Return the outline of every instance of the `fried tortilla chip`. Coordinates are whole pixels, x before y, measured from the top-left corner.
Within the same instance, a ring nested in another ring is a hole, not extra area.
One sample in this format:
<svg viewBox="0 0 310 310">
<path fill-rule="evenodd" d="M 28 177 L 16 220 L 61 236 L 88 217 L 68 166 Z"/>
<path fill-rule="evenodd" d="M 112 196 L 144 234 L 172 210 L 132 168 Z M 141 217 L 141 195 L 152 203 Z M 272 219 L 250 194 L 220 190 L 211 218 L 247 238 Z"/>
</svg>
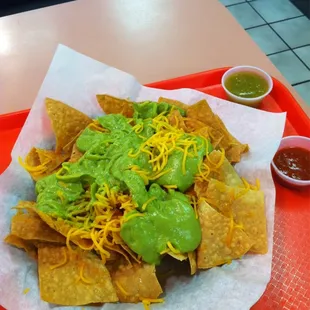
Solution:
<svg viewBox="0 0 310 310">
<path fill-rule="evenodd" d="M 159 97 L 158 102 L 158 103 L 162 103 L 162 102 L 170 104 L 170 105 L 178 107 L 186 111 L 187 110 L 189 106 L 188 105 L 181 102 L 177 100 L 161 97 Z"/>
<path fill-rule="evenodd" d="M 124 302 L 135 303 L 139 302 L 143 299 L 156 299 L 163 292 L 161 287 L 157 279 L 155 271 L 155 266 L 147 264 L 134 264 L 131 266 L 127 266 L 121 265 L 115 270 L 111 272 L 111 276 L 119 298 L 120 302 Z"/>
<path fill-rule="evenodd" d="M 171 126 L 182 129 L 186 132 L 187 132 L 187 128 L 185 124 L 184 120 L 179 110 L 174 110 L 169 114 L 168 119 Z"/>
<path fill-rule="evenodd" d="M 211 169 L 206 181 L 200 178 L 195 180 L 195 185 L 194 187 L 195 191 L 199 197 L 208 197 L 207 192 L 208 186 L 211 179 L 223 182 L 226 185 L 233 187 L 243 188 L 244 186 L 243 182 L 233 167 L 226 158 L 227 157 L 222 158 L 223 153 L 214 149 L 203 162 Z M 221 162 L 223 163 L 218 167 L 216 165 Z M 214 184 L 212 183 L 214 187 Z"/>
<path fill-rule="evenodd" d="M 188 255 L 190 266 L 190 274 L 193 275 L 197 272 L 197 268 L 196 255 L 196 251 L 191 251 L 193 252 L 189 252 Z"/>
<path fill-rule="evenodd" d="M 134 111 L 133 104 L 134 103 L 125 99 L 118 98 L 105 94 L 103 95 L 96 95 L 97 99 L 98 102 L 103 111 L 107 114 L 121 114 L 128 118 L 129 118 L 133 117 Z"/>
<path fill-rule="evenodd" d="M 62 219 L 60 218 L 55 219 L 45 213 L 40 211 L 36 209 L 36 212 L 43 221 L 50 227 L 57 232 L 61 234 L 66 237 L 67 237 L 69 233 L 72 228 L 69 224 Z M 83 239 L 79 237 L 81 236 L 72 236 L 71 235 L 70 240 L 71 241 L 82 248 L 87 249 L 91 247 L 93 243 L 90 239 Z"/>
<path fill-rule="evenodd" d="M 36 212 L 34 210 L 36 203 L 35 201 L 26 201 L 20 200 L 16 206 L 11 209 L 15 209 L 17 210 L 22 212 L 20 213 L 24 213 L 27 212 L 31 214 L 36 214 Z"/>
<path fill-rule="evenodd" d="M 71 251 L 64 247 L 40 247 L 38 250 L 38 268 L 40 291 L 41 297 L 44 301 L 55 304 L 75 306 L 93 303 L 114 302 L 118 301 L 117 295 L 112 283 L 109 273 L 107 269 L 100 259 L 90 253 L 79 251 Z"/>
<path fill-rule="evenodd" d="M 72 138 L 72 140 L 63 147 L 63 150 L 65 154 L 70 154 L 72 151 L 73 147 L 75 144 L 78 138 L 83 131 L 83 130 L 79 132 L 76 136 Z"/>
<path fill-rule="evenodd" d="M 200 202 L 198 210 L 202 233 L 202 240 L 197 250 L 197 264 L 199 269 L 205 269 L 210 268 L 231 262 L 231 260 L 240 258 L 242 256 L 251 248 L 252 244 L 249 238 L 245 232 L 231 223 L 231 219 L 227 218 L 218 212 L 205 202 Z"/>
<path fill-rule="evenodd" d="M 196 132 L 203 128 L 209 128 L 206 124 L 196 119 L 192 118 L 189 118 L 188 116 L 184 118 L 183 117 L 188 132 Z M 209 135 L 208 136 L 209 138 Z"/>
<path fill-rule="evenodd" d="M 217 163 L 221 162 L 222 152 L 215 150 L 208 155 L 208 158 L 205 159 L 205 163 L 211 168 L 210 176 L 208 177 L 213 178 L 226 184 L 226 185 L 236 187 L 236 186 L 240 187 L 244 187 L 243 183 L 241 179 L 237 173 L 234 168 L 227 159 L 225 156 L 224 159 L 222 163 L 219 168 L 214 169 L 214 165 L 210 164 L 213 163 Z"/>
<path fill-rule="evenodd" d="M 190 118 L 195 119 L 211 127 L 213 127 L 212 125 L 216 122 L 215 115 L 212 110 L 208 104 L 206 100 L 201 100 L 199 101 L 193 105 L 189 106 L 187 112 L 187 117 Z"/>
<path fill-rule="evenodd" d="M 232 205 L 234 201 L 236 196 L 242 189 L 240 188 L 236 188 L 228 186 L 227 186 L 223 183 L 212 178 L 209 182 L 206 194 L 205 196 L 208 203 L 222 214 L 227 217 L 230 217 L 232 214 Z"/>
<path fill-rule="evenodd" d="M 16 236 L 25 240 L 33 240 L 45 242 L 49 242 L 62 244 L 66 244 L 66 238 L 51 228 L 45 223 L 42 220 L 39 216 L 33 213 L 26 213 L 22 214 L 18 213 L 12 217 L 11 226 L 11 234 Z"/>
<path fill-rule="evenodd" d="M 193 132 L 193 134 L 195 134 L 199 136 L 204 137 L 204 138 L 209 140 L 210 139 L 209 132 L 209 128 L 207 125 L 206 127 L 204 123 L 203 125 L 204 126 L 200 128 Z"/>
<path fill-rule="evenodd" d="M 35 245 L 30 241 L 24 240 L 21 238 L 12 234 L 10 234 L 5 237 L 4 242 L 6 242 L 8 244 L 24 250 L 25 250 L 27 254 L 31 257 L 36 260 L 37 258 L 37 249 Z"/>
<path fill-rule="evenodd" d="M 268 252 L 267 227 L 265 211 L 264 200 L 264 193 L 261 191 L 250 190 L 232 203 L 232 209 L 235 223 L 241 226 L 245 232 L 253 242 L 253 245 L 250 250 L 251 252 L 260 254 L 264 254 Z"/>
<path fill-rule="evenodd" d="M 69 161 L 69 162 L 73 163 L 78 161 L 84 154 L 81 152 L 80 151 L 77 146 L 75 142 L 75 144 L 73 146 L 71 154 Z"/>
<path fill-rule="evenodd" d="M 212 145 L 216 147 L 224 148 L 227 158 L 231 162 L 236 162 L 240 161 L 240 155 L 248 151 L 248 145 L 243 145 L 235 138 L 231 135 L 220 118 L 216 115 L 213 112 L 206 100 L 202 100 L 188 108 L 187 113 L 187 118 L 195 119 L 206 124 L 209 128 L 210 126 L 209 133 Z"/>
<path fill-rule="evenodd" d="M 188 257 L 187 253 L 181 254 L 183 253 L 174 253 L 171 251 L 170 251 L 166 253 L 177 260 L 182 261 L 183 261 L 187 259 L 188 259 Z"/>
<path fill-rule="evenodd" d="M 27 155 L 24 163 L 20 162 L 23 167 L 28 171 L 32 178 L 36 181 L 55 172 L 57 168 L 59 168 L 61 164 L 69 158 L 69 154 L 57 154 L 51 150 L 46 150 L 33 147 Z"/>
<path fill-rule="evenodd" d="M 196 194 L 197 197 L 201 198 L 205 198 L 206 196 L 207 191 L 209 182 L 208 181 L 196 179 L 195 181 L 194 190 Z"/>
<path fill-rule="evenodd" d="M 46 98 L 45 102 L 46 106 L 47 112 L 52 123 L 52 125 L 56 139 L 56 153 L 60 153 L 64 148 L 69 143 L 83 130 L 93 121 L 85 114 L 59 101 L 50 98 Z"/>
<path fill-rule="evenodd" d="M 226 155 L 230 162 L 235 163 L 239 162 L 241 159 L 241 154 L 245 153 L 249 151 L 249 146 L 246 144 L 231 144 L 231 147 L 227 150 Z"/>
</svg>

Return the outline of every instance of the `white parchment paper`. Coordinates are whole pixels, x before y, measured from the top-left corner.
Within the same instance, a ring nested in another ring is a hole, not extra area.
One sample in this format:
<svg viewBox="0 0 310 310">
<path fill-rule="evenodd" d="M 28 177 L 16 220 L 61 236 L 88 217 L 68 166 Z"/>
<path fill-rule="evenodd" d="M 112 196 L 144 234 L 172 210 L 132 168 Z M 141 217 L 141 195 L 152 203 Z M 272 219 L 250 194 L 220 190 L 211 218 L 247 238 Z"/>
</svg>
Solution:
<svg viewBox="0 0 310 310">
<path fill-rule="evenodd" d="M 51 148 L 55 143 L 50 123 L 45 112 L 44 101 L 45 97 L 51 97 L 64 102 L 82 111 L 92 117 L 102 114 L 94 96 L 99 93 L 105 93 L 138 101 L 147 100 L 157 100 L 159 95 L 180 100 L 188 104 L 192 104 L 203 98 L 207 100 L 213 109 L 222 119 L 230 132 L 242 142 L 250 144 L 250 152 L 242 157 L 242 161 L 236 166 L 239 173 L 254 183 L 256 177 L 260 179 L 262 189 L 265 193 L 266 211 L 268 226 L 269 252 L 265 255 L 247 255 L 242 259 L 229 265 L 201 272 L 193 277 L 171 277 L 166 287 L 165 304 L 153 305 L 153 309 L 171 309 L 186 310 L 190 309 L 235 310 L 249 309 L 262 295 L 270 278 L 271 269 L 275 198 L 275 190 L 270 171 L 270 163 L 279 145 L 284 127 L 286 115 L 265 112 L 232 103 L 189 89 L 182 89 L 169 91 L 143 87 L 133 76 L 99 62 L 60 45 L 57 50 L 47 74 L 31 110 L 30 114 L 12 151 L 12 163 L 0 178 L 0 240 L 8 234 L 10 229 L 10 219 L 14 212 L 10 209 L 20 200 L 34 200 L 34 187 L 29 175 L 17 164 L 17 157 L 25 155 L 32 146 Z M 22 251 L 9 246 L 0 241 L 0 303 L 9 310 L 66 309 L 74 309 L 67 307 L 60 307 L 46 303 L 40 299 L 37 274 L 37 264 Z M 143 309 L 142 304 L 107 304 L 102 308 L 106 310 Z M 22 290 L 30 288 L 29 293 L 25 295 Z"/>
</svg>

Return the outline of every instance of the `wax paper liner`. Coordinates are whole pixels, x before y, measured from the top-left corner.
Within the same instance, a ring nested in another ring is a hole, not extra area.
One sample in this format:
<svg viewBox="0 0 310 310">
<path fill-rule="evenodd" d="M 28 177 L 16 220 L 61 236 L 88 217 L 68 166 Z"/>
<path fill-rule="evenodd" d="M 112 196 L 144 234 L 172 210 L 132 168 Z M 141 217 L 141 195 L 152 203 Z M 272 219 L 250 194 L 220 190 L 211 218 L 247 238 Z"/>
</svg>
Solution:
<svg viewBox="0 0 310 310">
<path fill-rule="evenodd" d="M 250 144 L 250 152 L 242 157 L 242 161 L 235 166 L 239 174 L 254 182 L 256 178 L 260 179 L 262 189 L 265 193 L 266 213 L 268 225 L 269 252 L 265 255 L 245 255 L 242 259 L 225 266 L 201 272 L 194 277 L 173 277 L 169 279 L 165 288 L 165 303 L 151 306 L 155 309 L 171 309 L 186 310 L 190 309 L 235 310 L 249 309 L 262 295 L 270 278 L 272 254 L 275 198 L 275 189 L 270 170 L 270 163 L 279 145 L 283 132 L 286 117 L 284 113 L 278 114 L 265 112 L 228 102 L 191 89 L 182 89 L 169 91 L 144 87 L 132 76 L 74 51 L 60 44 L 55 55 L 26 122 L 12 152 L 12 163 L 0 178 L 0 207 L 1 211 L 0 224 L 0 239 L 3 240 L 10 230 L 10 219 L 14 212 L 10 209 L 20 200 L 28 200 L 35 199 L 33 182 L 29 176 L 19 165 L 17 161 L 18 156 L 25 156 L 32 146 L 52 148 L 55 142 L 49 119 L 45 111 L 44 102 L 45 97 L 51 97 L 64 102 L 93 117 L 103 113 L 96 101 L 95 95 L 104 93 L 137 101 L 148 100 L 156 100 L 161 96 L 177 99 L 190 105 L 201 99 L 206 99 L 215 113 L 221 117 L 230 132 L 242 142 Z M 9 246 L 2 242 L 0 246 L 0 304 L 10 310 L 82 309 L 79 307 L 63 307 L 49 304 L 41 300 L 38 287 L 37 264 L 22 251 Z M 118 304 L 104 304 L 104 310 L 143 309 L 141 304 Z M 27 288 L 31 289 L 26 295 L 22 292 Z M 84 307 L 91 309 L 97 307 Z"/>
</svg>

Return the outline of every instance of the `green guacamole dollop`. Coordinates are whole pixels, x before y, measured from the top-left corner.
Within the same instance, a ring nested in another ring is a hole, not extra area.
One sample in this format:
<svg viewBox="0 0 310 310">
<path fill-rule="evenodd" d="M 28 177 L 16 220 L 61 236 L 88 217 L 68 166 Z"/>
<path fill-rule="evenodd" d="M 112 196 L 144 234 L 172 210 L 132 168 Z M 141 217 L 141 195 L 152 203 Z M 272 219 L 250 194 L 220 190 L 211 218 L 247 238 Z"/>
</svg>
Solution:
<svg viewBox="0 0 310 310">
<path fill-rule="evenodd" d="M 212 151 L 212 146 L 200 137 L 194 137 L 184 133 L 182 138 L 195 140 L 197 148 L 195 153 L 190 146 L 191 156 L 186 157 L 185 166 L 185 175 L 182 166 L 183 151 L 175 150 L 169 155 L 167 164 L 164 170 L 169 169 L 169 173 L 163 174 L 146 186 L 143 179 L 132 167 L 137 166 L 151 175 L 154 174 L 147 153 L 138 151 L 142 144 L 156 132 L 152 123 L 154 117 L 161 113 L 169 113 L 172 108 L 168 103 L 146 102 L 139 104 L 134 104 L 135 113 L 133 119 L 128 119 L 119 114 L 112 114 L 96 118 L 98 122 L 107 130 L 103 132 L 96 131 L 86 128 L 78 138 L 76 143 L 78 148 L 84 155 L 75 163 L 63 163 L 61 170 L 36 182 L 37 208 L 48 215 L 69 221 L 72 213 L 76 207 L 76 203 L 90 188 L 91 201 L 96 201 L 96 194 L 99 188 L 105 184 L 110 188 L 123 193 L 130 193 L 137 208 L 125 216 L 129 219 L 122 224 L 120 235 L 125 243 L 146 262 L 152 264 L 160 264 L 161 254 L 167 247 L 167 242 L 171 243 L 175 249 L 183 253 L 195 250 L 201 242 L 201 231 L 199 222 L 188 198 L 184 193 L 194 182 L 194 177 L 198 172 L 198 168 L 207 152 Z M 143 125 L 143 130 L 137 134 L 133 128 L 132 123 Z M 161 187 L 165 185 L 177 185 L 177 190 L 167 190 Z M 144 216 L 128 218 L 135 212 L 142 213 Z M 185 115 L 184 111 L 179 109 L 181 115 Z M 131 157 L 127 154 L 139 154 Z"/>
</svg>

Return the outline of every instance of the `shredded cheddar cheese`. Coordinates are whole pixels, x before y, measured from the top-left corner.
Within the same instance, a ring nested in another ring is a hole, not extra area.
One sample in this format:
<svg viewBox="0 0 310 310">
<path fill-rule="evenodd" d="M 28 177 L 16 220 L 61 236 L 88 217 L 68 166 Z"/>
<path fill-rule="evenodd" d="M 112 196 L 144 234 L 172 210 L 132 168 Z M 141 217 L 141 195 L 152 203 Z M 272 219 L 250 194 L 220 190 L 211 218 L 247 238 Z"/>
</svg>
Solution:
<svg viewBox="0 0 310 310">
<path fill-rule="evenodd" d="M 66 252 L 66 251 L 63 247 L 64 258 L 60 263 L 53 265 L 50 266 L 51 271 L 52 270 L 65 265 L 66 264 L 68 260 Z"/>
<path fill-rule="evenodd" d="M 120 231 L 122 223 L 136 216 L 144 216 L 141 213 L 133 214 L 126 217 L 127 213 L 135 210 L 137 206 L 133 202 L 131 197 L 126 194 L 116 192 L 113 188 L 111 190 L 107 184 L 103 184 L 99 189 L 95 195 L 97 201 L 91 202 L 90 194 L 87 191 L 84 196 L 77 204 L 73 206 L 70 212 L 71 220 L 68 220 L 74 225 L 68 232 L 66 238 L 66 244 L 69 250 L 71 250 L 70 240 L 79 245 L 79 247 L 85 250 L 94 250 L 100 255 L 103 262 L 111 259 L 111 252 L 115 252 L 120 254 L 131 264 L 128 254 L 136 261 L 140 262 L 134 254 L 130 250 L 122 249 L 117 241 L 120 237 L 117 235 Z M 122 214 L 118 210 L 123 210 Z M 87 243 L 83 242 L 86 238 Z"/>
<path fill-rule="evenodd" d="M 124 222 L 127 222 L 131 219 L 135 217 L 142 217 L 145 215 L 141 213 L 135 213 L 129 216 L 124 219 Z"/>
<path fill-rule="evenodd" d="M 144 307 L 145 310 L 150 310 L 150 304 L 153 303 L 163 303 L 164 301 L 164 299 L 153 299 L 143 298 L 145 299 L 141 299 L 142 303 L 143 303 Z"/>
<path fill-rule="evenodd" d="M 195 176 L 196 180 L 202 181 L 200 182 L 207 181 L 207 182 L 209 181 L 208 178 L 209 175 L 211 170 L 210 170 L 209 166 L 204 163 L 200 163 L 199 165 L 198 163 L 198 174 Z M 202 168 L 204 169 L 201 169 Z"/>
<path fill-rule="evenodd" d="M 45 162 L 40 165 L 36 166 L 31 166 L 27 164 L 24 162 L 23 161 L 21 157 L 18 157 L 18 161 L 21 166 L 26 170 L 31 173 L 38 174 L 42 174 L 48 169 L 46 165 L 51 161 L 51 159 L 47 159 Z"/>
<path fill-rule="evenodd" d="M 180 251 L 179 251 L 172 246 L 171 242 L 167 242 L 167 245 L 170 250 L 174 253 L 176 254 L 180 254 Z"/>
<path fill-rule="evenodd" d="M 145 211 L 146 208 L 149 203 L 156 199 L 156 197 L 153 197 L 149 199 L 143 204 L 141 209 L 143 210 L 141 211 Z"/>
<path fill-rule="evenodd" d="M 121 292 L 123 295 L 128 296 L 129 296 L 129 294 L 121 285 L 118 281 L 116 281 L 114 282 L 117 287 Z"/>
<path fill-rule="evenodd" d="M 183 152 L 182 165 L 182 173 L 186 174 L 186 161 L 187 157 L 198 156 L 197 147 L 197 142 L 194 135 L 189 134 L 190 138 L 183 139 L 184 130 L 171 126 L 167 117 L 164 112 L 154 118 L 152 121 L 151 127 L 155 129 L 155 133 L 140 146 L 139 150 L 135 153 L 131 150 L 128 155 L 130 157 L 135 158 L 141 153 L 147 154 L 149 158 L 149 162 L 152 166 L 152 171 L 156 174 L 152 175 L 143 173 L 139 173 L 143 178 L 146 184 L 146 177 L 149 180 L 154 180 L 161 176 L 160 172 L 163 172 L 168 162 L 169 155 L 175 151 Z M 134 130 L 139 127 L 136 125 L 138 127 L 133 126 Z M 189 152 L 191 148 L 193 153 Z"/>
<path fill-rule="evenodd" d="M 25 295 L 29 293 L 28 292 L 30 291 L 30 288 L 25 288 L 23 291 L 24 296 Z"/>
<path fill-rule="evenodd" d="M 170 189 L 177 189 L 177 185 L 164 185 L 163 187 L 169 190 Z"/>
</svg>

